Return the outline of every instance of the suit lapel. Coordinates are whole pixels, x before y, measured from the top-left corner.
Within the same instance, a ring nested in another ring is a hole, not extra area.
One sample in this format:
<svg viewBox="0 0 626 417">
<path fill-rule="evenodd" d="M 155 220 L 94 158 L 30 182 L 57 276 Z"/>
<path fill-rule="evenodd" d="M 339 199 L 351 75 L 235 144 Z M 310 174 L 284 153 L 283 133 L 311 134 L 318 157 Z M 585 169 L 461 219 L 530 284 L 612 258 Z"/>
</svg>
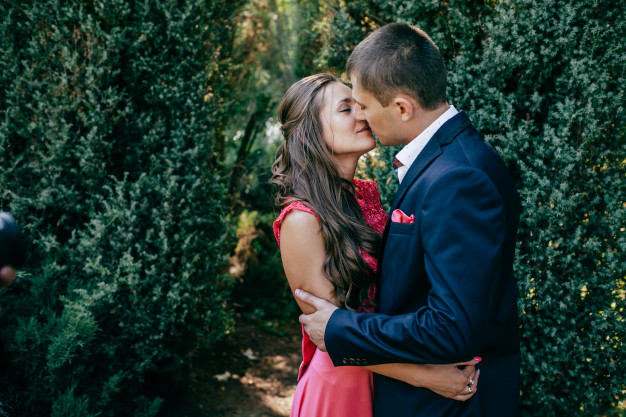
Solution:
<svg viewBox="0 0 626 417">
<path fill-rule="evenodd" d="M 462 131 L 471 124 L 465 112 L 461 111 L 441 126 L 429 141 L 412 164 L 399 187 L 391 207 L 392 211 L 399 206 L 406 193 L 412 184 L 424 171 L 430 164 L 435 159 L 442 153 L 442 147 L 448 144 Z"/>
<path fill-rule="evenodd" d="M 454 138 L 471 124 L 465 112 L 461 111 L 441 126 L 429 141 L 412 164 L 399 187 L 391 207 L 385 229 L 383 233 L 379 255 L 379 263 L 378 274 L 380 279 L 382 260 L 391 221 L 391 213 L 399 206 L 410 187 L 417 179 L 436 158 L 442 154 L 442 146 L 449 144 Z"/>
<path fill-rule="evenodd" d="M 433 136 L 422 150 L 408 171 L 398 189 L 390 210 L 385 228 L 383 232 L 378 258 L 379 260 L 377 274 L 378 281 L 377 285 L 379 290 L 376 293 L 376 304 L 380 306 L 380 291 L 381 285 L 383 256 L 391 222 L 391 213 L 398 207 L 409 188 L 410 184 L 423 172 L 428 165 L 442 153 L 441 149 L 437 140 Z"/>
<path fill-rule="evenodd" d="M 428 165 L 442 153 L 441 148 L 437 140 L 433 136 L 419 154 L 418 156 L 410 167 L 398 189 L 391 207 L 392 211 L 398 207 L 411 185 L 425 169 Z"/>
</svg>

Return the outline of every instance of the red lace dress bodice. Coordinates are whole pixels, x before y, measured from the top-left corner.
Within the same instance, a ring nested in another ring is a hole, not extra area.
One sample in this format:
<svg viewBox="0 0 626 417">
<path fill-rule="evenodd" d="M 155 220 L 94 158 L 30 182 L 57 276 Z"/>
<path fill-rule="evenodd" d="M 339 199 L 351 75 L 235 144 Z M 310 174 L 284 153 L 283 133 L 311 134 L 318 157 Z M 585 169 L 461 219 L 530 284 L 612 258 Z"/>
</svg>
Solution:
<svg viewBox="0 0 626 417">
<path fill-rule="evenodd" d="M 387 220 L 387 214 L 382 207 L 376 182 L 358 179 L 354 179 L 353 183 L 357 188 L 356 199 L 363 213 L 367 224 L 375 230 L 382 234 L 384 230 Z M 283 208 L 280 214 L 273 224 L 273 232 L 280 247 L 280 228 L 284 219 L 291 211 L 296 210 L 304 211 L 312 214 L 319 219 L 314 211 L 299 201 L 296 201 Z M 363 253 L 365 259 L 375 272 L 377 265 L 376 259 L 370 256 L 366 253 Z"/>
</svg>

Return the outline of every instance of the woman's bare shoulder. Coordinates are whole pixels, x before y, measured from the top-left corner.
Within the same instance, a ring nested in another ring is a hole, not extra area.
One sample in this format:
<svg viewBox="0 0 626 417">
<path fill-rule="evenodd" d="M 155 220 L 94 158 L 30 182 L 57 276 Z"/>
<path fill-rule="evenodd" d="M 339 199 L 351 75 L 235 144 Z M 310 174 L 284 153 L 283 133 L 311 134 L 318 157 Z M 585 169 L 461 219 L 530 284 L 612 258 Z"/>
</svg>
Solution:
<svg viewBox="0 0 626 417">
<path fill-rule="evenodd" d="M 297 210 L 293 210 L 283 219 L 282 226 L 282 233 L 293 231 L 298 232 L 312 231 L 316 232 L 320 229 L 319 223 L 315 215 L 311 213 L 305 211 Z"/>
</svg>

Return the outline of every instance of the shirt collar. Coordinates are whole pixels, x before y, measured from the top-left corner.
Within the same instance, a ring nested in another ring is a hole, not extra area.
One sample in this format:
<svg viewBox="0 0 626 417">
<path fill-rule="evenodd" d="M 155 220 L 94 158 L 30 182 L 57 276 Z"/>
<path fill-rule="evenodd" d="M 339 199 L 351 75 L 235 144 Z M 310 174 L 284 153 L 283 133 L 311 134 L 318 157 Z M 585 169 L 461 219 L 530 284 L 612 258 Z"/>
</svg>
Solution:
<svg viewBox="0 0 626 417">
<path fill-rule="evenodd" d="M 400 183 L 412 164 L 428 142 L 442 125 L 459 112 L 452 105 L 441 115 L 421 133 L 415 138 L 401 149 L 396 155 L 396 158 L 404 165 L 397 169 L 398 179 Z"/>
</svg>

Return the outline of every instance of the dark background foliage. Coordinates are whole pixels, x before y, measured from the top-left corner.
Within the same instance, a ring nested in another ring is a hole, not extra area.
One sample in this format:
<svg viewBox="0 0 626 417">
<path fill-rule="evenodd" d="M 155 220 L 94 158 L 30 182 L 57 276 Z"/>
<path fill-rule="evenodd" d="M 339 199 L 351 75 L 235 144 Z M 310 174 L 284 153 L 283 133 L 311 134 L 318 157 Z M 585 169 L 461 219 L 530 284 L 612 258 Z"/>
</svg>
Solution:
<svg viewBox="0 0 626 417">
<path fill-rule="evenodd" d="M 507 163 L 516 180 L 524 207 L 516 262 L 522 343 L 522 410 L 524 416 L 584 416 L 623 415 L 626 407 L 625 347 L 625 187 L 624 44 L 626 12 L 618 0 L 534 1 L 529 0 L 481 1 L 231 0 L 34 2 L 0 2 L 0 209 L 13 212 L 28 240 L 29 257 L 14 286 L 0 293 L 0 416 L 157 416 L 173 385 L 184 389 L 193 359 L 215 348 L 217 341 L 234 329 L 234 316 L 277 335 L 298 332 L 298 310 L 287 287 L 271 227 L 275 215 L 268 181 L 278 137 L 275 119 L 276 105 L 289 85 L 302 76 L 327 70 L 340 74 L 351 49 L 373 29 L 397 20 L 422 27 L 440 48 L 449 72 L 449 102 L 466 112 Z M 396 150 L 379 147 L 362 160 L 358 174 L 378 181 L 384 205 L 390 204 L 397 182 L 388 164 Z"/>
<path fill-rule="evenodd" d="M 2 209 L 11 211 L 18 220 L 29 243 L 28 265 L 13 287 L 2 293 L 0 399 L 9 415 L 100 416 L 155 416 L 161 403 L 159 394 L 168 381 L 177 379 L 194 352 L 220 338 L 231 326 L 231 313 L 227 306 L 232 280 L 223 270 L 226 259 L 224 244 L 229 230 L 222 168 L 223 134 L 233 100 L 227 93 L 235 71 L 230 58 L 237 17 L 242 1 L 148 1 L 30 2 L 2 2 L 0 129 L 0 194 Z"/>
</svg>

